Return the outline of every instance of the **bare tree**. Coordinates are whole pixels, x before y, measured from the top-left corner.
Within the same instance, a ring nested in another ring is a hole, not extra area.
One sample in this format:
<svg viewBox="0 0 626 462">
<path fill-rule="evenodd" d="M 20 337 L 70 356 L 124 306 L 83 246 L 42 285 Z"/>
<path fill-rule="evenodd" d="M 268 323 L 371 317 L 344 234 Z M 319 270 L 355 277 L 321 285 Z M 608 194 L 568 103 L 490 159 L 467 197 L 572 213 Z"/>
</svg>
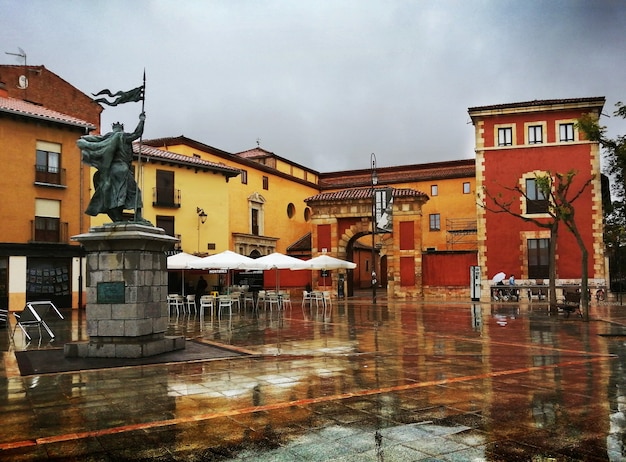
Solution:
<svg viewBox="0 0 626 462">
<path fill-rule="evenodd" d="M 566 174 L 546 172 L 547 173 L 535 175 L 537 187 L 548 203 L 547 211 L 548 218 L 537 218 L 514 211 L 513 203 L 519 201 L 519 194 L 527 200 L 531 200 L 524 189 L 518 185 L 511 187 L 501 186 L 504 190 L 509 192 L 506 197 L 503 193 L 492 194 L 487 188 L 483 188 L 485 199 L 491 200 L 490 205 L 483 200 L 479 205 L 492 213 L 505 213 L 550 231 L 549 258 L 549 303 L 551 312 L 556 312 L 557 308 L 556 289 L 556 243 L 558 235 L 559 225 L 562 221 L 575 237 L 582 254 L 581 295 L 584 319 L 588 321 L 588 309 L 589 305 L 588 290 L 588 252 L 584 242 L 575 222 L 575 209 L 573 204 L 591 184 L 594 178 L 590 177 L 579 189 L 572 194 L 570 190 L 577 172 L 571 170 Z"/>
<path fill-rule="evenodd" d="M 540 188 L 550 191 L 551 202 L 551 206 L 555 211 L 555 216 L 566 225 L 568 229 L 574 236 L 581 252 L 581 298 L 584 320 L 589 321 L 589 301 L 588 278 L 588 250 L 576 223 L 575 216 L 575 208 L 573 204 L 591 184 L 595 177 L 593 175 L 585 182 L 574 193 L 570 193 L 574 178 L 577 173 L 571 170 L 567 174 L 555 173 L 554 178 L 548 174 L 539 179 L 541 183 L 546 182 Z"/>
</svg>

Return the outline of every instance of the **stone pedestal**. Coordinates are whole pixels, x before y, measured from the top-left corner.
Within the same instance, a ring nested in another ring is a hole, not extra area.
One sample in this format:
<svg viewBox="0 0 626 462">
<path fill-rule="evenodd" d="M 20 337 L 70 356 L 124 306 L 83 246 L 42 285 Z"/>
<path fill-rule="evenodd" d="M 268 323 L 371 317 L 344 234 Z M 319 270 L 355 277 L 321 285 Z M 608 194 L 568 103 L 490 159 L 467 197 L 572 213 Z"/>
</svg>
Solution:
<svg viewBox="0 0 626 462">
<path fill-rule="evenodd" d="M 167 284 L 167 263 L 165 251 L 172 248 L 177 239 L 165 234 L 162 229 L 135 223 L 107 224 L 107 225 L 91 228 L 88 233 L 71 237 L 83 245 L 87 252 L 86 269 L 87 302 L 86 309 L 88 341 L 68 343 L 64 348 L 66 357 L 98 357 L 135 358 L 146 357 L 185 348 L 185 337 L 173 337 L 164 335 L 168 327 Z"/>
</svg>

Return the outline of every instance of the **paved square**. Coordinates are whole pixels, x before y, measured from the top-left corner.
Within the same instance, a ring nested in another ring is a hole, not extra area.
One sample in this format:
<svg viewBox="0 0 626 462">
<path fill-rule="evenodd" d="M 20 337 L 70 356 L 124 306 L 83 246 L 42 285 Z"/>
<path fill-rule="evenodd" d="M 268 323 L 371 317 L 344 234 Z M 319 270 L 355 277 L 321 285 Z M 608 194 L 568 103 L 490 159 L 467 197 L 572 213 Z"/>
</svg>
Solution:
<svg viewBox="0 0 626 462">
<path fill-rule="evenodd" d="M 382 300 L 374 307 L 368 300 L 357 300 L 335 303 L 330 312 L 300 307 L 296 300 L 293 309 L 282 312 L 239 312 L 220 320 L 190 315 L 171 318 L 167 334 L 228 344 L 258 353 L 257 357 L 193 361 L 20 377 L 14 351 L 23 349 L 56 348 L 84 337 L 84 312 L 67 311 L 67 319 L 53 325 L 59 337 L 50 345 L 46 336 L 27 345 L 18 330 L 13 343 L 2 333 L 0 460 L 42 460 L 58 458 L 80 460 L 335 460 L 339 461 L 468 460 L 505 461 L 551 460 L 564 461 L 622 460 L 626 455 L 623 445 L 626 429 L 624 375 L 626 368 L 626 309 L 616 305 L 593 306 L 588 324 L 575 317 L 550 316 L 543 304 L 479 304 L 455 302 L 399 302 Z"/>
</svg>

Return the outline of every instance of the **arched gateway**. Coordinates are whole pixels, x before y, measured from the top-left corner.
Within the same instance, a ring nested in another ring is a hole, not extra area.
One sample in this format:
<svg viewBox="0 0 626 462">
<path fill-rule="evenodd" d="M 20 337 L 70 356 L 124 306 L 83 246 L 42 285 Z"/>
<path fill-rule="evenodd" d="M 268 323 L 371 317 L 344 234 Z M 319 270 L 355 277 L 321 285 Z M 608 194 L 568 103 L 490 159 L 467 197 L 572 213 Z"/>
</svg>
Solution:
<svg viewBox="0 0 626 462">
<path fill-rule="evenodd" d="M 381 292 L 386 291 L 387 297 L 422 297 L 422 206 L 430 198 L 422 192 L 407 188 L 357 188 L 323 193 L 304 199 L 312 212 L 312 254 L 315 256 L 325 251 L 333 256 L 352 261 L 357 254 L 367 255 L 372 249 L 370 240 L 368 250 L 356 245 L 361 236 L 372 235 L 372 220 L 375 196 L 377 201 L 376 212 L 377 231 L 374 235 L 374 267 L 381 285 Z M 357 270 L 347 272 L 348 295 L 352 292 L 355 282 L 371 272 L 371 257 L 357 262 Z M 337 290 L 339 272 L 334 271 L 326 279 L 326 283 L 331 280 L 333 292 Z M 313 287 L 321 283 L 319 273 L 313 273 Z M 391 221 L 384 226 L 382 222 L 386 220 L 391 215 Z M 372 287 L 368 279 L 367 284 Z"/>
</svg>

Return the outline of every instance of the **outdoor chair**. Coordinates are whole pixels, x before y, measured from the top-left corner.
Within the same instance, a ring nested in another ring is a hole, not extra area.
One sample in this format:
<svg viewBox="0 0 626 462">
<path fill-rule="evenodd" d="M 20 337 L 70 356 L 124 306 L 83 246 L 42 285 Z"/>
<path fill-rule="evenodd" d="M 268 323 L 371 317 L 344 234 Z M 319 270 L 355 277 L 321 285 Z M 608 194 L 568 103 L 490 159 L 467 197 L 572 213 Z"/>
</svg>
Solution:
<svg viewBox="0 0 626 462">
<path fill-rule="evenodd" d="M 222 309 L 226 309 L 227 308 L 229 312 L 229 314 L 232 318 L 232 310 L 233 298 L 229 295 L 223 295 L 218 297 L 218 305 L 217 309 L 218 313 L 218 317 L 221 318 Z"/>
<path fill-rule="evenodd" d="M 19 313 L 13 313 L 16 320 L 16 324 L 12 334 L 13 337 L 18 326 L 22 331 L 29 342 L 32 339 L 27 330 L 30 327 L 37 326 L 40 338 L 42 325 L 52 340 L 55 338 L 55 334 L 44 319 L 52 309 L 60 319 L 64 319 L 62 315 L 51 301 L 34 301 L 32 302 L 27 302 L 23 310 Z"/>
<path fill-rule="evenodd" d="M 243 297 L 243 299 L 244 311 L 247 307 L 249 302 L 254 310 L 255 306 L 255 301 L 253 292 L 244 292 Z"/>
<path fill-rule="evenodd" d="M 180 310 L 184 310 L 184 304 L 183 297 L 179 295 L 175 294 L 169 294 L 167 297 L 168 306 L 170 314 L 174 309 L 176 311 L 176 315 L 178 316 L 180 312 Z"/>
<path fill-rule="evenodd" d="M 241 292 L 239 292 L 237 291 L 230 294 L 230 296 L 232 300 L 232 305 L 236 305 L 238 313 L 241 309 Z"/>
<path fill-rule="evenodd" d="M 280 301 L 279 296 L 276 292 L 272 292 L 274 293 L 271 293 L 267 296 L 266 301 L 267 306 L 269 306 L 269 310 L 272 311 L 272 306 L 275 306 L 277 310 L 280 310 Z"/>
<path fill-rule="evenodd" d="M 291 311 L 292 307 L 292 306 L 289 292 L 283 292 L 281 295 L 281 301 L 282 309 L 284 309 L 288 306 Z"/>
<path fill-rule="evenodd" d="M 321 291 L 315 291 L 311 293 L 311 306 L 315 301 L 316 307 L 319 307 L 320 302 L 321 302 L 323 306 L 324 302 L 324 299 L 323 294 Z"/>
<path fill-rule="evenodd" d="M 211 318 L 213 315 L 215 300 L 215 298 L 211 295 L 203 295 L 200 299 L 200 316 L 203 317 L 205 312 L 205 309 L 209 308 L 210 310 Z"/>
<path fill-rule="evenodd" d="M 263 304 L 263 308 L 265 308 L 265 304 L 266 292 L 265 290 L 259 290 L 256 303 L 256 309 L 258 310 L 260 305 Z"/>
<path fill-rule="evenodd" d="M 185 308 L 187 312 L 191 313 L 193 309 L 194 314 L 196 310 L 196 305 L 195 296 L 194 294 L 190 294 L 186 296 L 185 301 Z"/>
<path fill-rule="evenodd" d="M 323 291 L 322 294 L 322 300 L 325 307 L 327 306 L 330 307 L 332 306 L 332 302 L 331 293 L 330 291 Z"/>
<path fill-rule="evenodd" d="M 311 292 L 305 290 L 303 291 L 302 302 L 302 306 L 304 307 L 306 303 L 310 303 L 312 299 L 312 295 Z"/>
</svg>

